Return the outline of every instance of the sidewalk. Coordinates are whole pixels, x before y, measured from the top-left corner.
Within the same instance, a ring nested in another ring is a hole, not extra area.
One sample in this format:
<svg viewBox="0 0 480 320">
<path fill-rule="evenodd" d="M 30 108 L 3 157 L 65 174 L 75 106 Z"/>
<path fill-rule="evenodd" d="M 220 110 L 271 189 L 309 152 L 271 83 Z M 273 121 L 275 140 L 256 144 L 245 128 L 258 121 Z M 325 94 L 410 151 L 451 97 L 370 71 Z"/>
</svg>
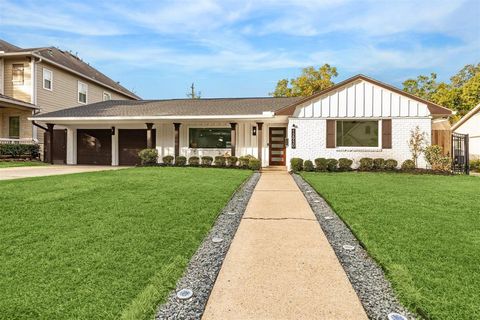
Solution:
<svg viewBox="0 0 480 320">
<path fill-rule="evenodd" d="M 329 244 L 306 200 L 291 176 L 285 172 L 264 172 L 261 177 L 250 200 L 243 218 L 223 264 L 209 299 L 202 320 L 246 319 L 368 319 L 359 300 L 335 254 Z"/>
<path fill-rule="evenodd" d="M 89 172 L 111 170 L 116 170 L 125 168 L 126 167 L 108 166 L 80 165 L 50 165 L 46 166 L 19 167 L 5 168 L 0 169 L 0 180 L 7 180 L 23 178 L 34 177 L 57 175 L 62 175 L 67 174 Z"/>
</svg>

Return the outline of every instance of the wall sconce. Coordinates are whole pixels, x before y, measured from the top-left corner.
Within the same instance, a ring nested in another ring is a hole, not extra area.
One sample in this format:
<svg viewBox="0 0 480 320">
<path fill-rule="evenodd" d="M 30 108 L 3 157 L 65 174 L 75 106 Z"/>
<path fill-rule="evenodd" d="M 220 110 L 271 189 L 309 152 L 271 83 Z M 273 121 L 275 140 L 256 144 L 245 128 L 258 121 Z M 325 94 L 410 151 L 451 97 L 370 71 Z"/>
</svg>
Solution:
<svg viewBox="0 0 480 320">
<path fill-rule="evenodd" d="M 252 128 L 252 135 L 255 136 L 256 136 L 257 132 L 257 128 L 258 127 L 254 126 Z"/>
<path fill-rule="evenodd" d="M 295 124 L 293 124 L 292 126 L 293 128 L 297 128 L 299 127 Z"/>
<path fill-rule="evenodd" d="M 112 136 L 115 135 L 115 128 L 113 125 L 111 128 L 111 134 Z"/>
</svg>

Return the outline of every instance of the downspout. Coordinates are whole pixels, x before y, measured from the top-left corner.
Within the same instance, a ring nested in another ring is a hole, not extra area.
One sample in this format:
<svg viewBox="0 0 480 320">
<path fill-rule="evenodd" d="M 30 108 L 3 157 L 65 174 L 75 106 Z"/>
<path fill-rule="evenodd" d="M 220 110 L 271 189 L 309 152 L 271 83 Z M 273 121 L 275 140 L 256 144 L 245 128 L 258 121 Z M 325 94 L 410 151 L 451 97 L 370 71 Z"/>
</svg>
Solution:
<svg viewBox="0 0 480 320">
<path fill-rule="evenodd" d="M 48 131 L 48 128 L 45 127 L 35 122 L 35 120 L 32 120 L 32 124 L 37 127 L 42 129 L 46 131 Z"/>
</svg>

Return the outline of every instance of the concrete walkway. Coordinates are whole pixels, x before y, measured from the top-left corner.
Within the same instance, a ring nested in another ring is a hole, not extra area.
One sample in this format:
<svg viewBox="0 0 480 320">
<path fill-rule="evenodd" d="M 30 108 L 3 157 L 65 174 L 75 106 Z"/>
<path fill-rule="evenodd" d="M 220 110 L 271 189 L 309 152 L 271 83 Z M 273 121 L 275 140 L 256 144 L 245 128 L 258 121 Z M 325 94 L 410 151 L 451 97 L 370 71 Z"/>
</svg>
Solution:
<svg viewBox="0 0 480 320">
<path fill-rule="evenodd" d="M 126 167 L 100 166 L 74 165 L 50 165 L 48 166 L 17 167 L 8 168 L 4 168 L 0 169 L 0 180 L 6 180 L 23 178 L 44 176 L 59 175 L 77 173 L 121 169 Z"/>
<path fill-rule="evenodd" d="M 287 172 L 263 172 L 250 200 L 244 216 L 222 266 L 203 315 L 202 320 L 251 319 L 368 319 L 364 310 L 333 250 L 329 244 L 306 200 L 291 176 Z"/>
</svg>

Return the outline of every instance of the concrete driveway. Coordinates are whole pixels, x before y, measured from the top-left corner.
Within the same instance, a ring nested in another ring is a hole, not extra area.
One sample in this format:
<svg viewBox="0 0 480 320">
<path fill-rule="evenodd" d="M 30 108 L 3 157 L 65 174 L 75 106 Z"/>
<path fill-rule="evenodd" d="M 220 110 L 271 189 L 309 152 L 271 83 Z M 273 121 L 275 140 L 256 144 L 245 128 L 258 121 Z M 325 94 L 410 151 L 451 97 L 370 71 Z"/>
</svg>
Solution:
<svg viewBox="0 0 480 320">
<path fill-rule="evenodd" d="M 77 173 L 100 171 L 111 170 L 115 170 L 122 169 L 128 167 L 102 166 L 74 165 L 52 165 L 48 166 L 22 167 L 6 168 L 0 169 L 0 180 L 7 180 L 31 177 L 58 175 Z"/>
</svg>

